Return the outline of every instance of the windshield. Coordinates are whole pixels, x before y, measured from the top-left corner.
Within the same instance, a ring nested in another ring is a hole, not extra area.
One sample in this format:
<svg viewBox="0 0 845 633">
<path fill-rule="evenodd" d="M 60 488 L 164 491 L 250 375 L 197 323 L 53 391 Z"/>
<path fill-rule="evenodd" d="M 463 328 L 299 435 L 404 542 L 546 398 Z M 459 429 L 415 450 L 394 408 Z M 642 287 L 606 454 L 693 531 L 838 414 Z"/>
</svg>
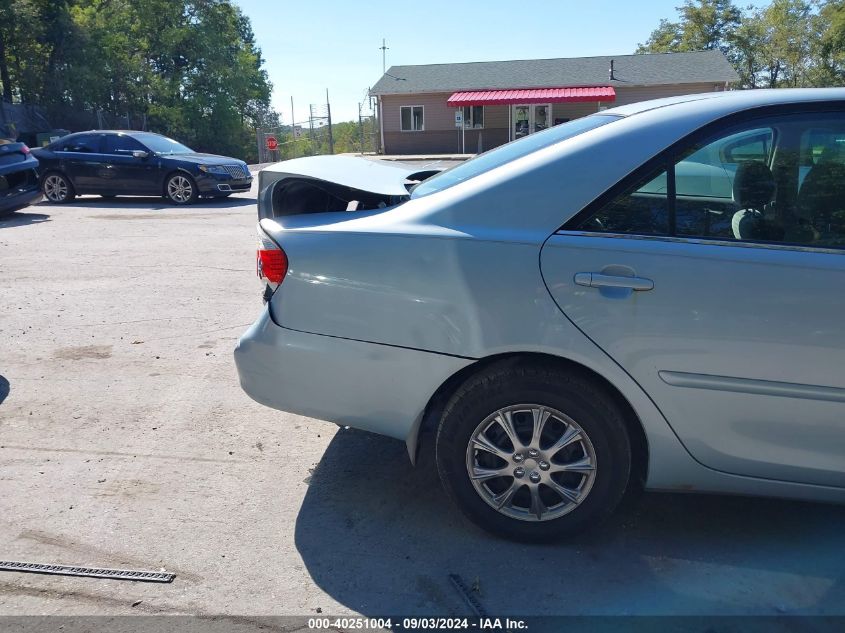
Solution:
<svg viewBox="0 0 845 633">
<path fill-rule="evenodd" d="M 134 134 L 133 137 L 154 152 L 161 154 L 181 154 L 194 153 L 194 150 L 169 138 L 155 134 L 149 133 Z"/>
<path fill-rule="evenodd" d="M 479 155 L 465 162 L 428 179 L 421 183 L 412 190 L 411 198 L 417 198 L 437 192 L 469 179 L 477 175 L 522 157 L 543 148 L 568 139 L 590 130 L 597 128 L 620 118 L 615 115 L 597 114 L 573 120 L 511 142 Z"/>
</svg>

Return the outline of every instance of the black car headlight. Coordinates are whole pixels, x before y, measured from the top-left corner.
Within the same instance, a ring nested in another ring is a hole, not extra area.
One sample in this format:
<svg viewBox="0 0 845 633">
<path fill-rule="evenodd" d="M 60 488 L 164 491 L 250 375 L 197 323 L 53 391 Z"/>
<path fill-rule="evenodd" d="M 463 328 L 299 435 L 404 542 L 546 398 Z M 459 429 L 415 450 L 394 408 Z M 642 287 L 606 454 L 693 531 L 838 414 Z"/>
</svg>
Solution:
<svg viewBox="0 0 845 633">
<path fill-rule="evenodd" d="M 215 165 L 199 165 L 199 170 L 206 173 L 225 175 L 229 174 L 223 166 Z"/>
</svg>

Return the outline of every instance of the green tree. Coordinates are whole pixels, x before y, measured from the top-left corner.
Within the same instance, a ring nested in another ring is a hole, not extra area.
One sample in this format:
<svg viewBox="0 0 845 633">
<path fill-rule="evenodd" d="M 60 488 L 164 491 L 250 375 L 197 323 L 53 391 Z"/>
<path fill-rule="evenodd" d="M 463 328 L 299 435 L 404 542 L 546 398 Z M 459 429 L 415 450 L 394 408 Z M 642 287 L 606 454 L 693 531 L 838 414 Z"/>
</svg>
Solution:
<svg viewBox="0 0 845 633">
<path fill-rule="evenodd" d="M 804 0 L 775 0 L 762 11 L 762 19 L 767 35 L 763 48 L 768 57 L 769 75 L 769 87 L 799 87 L 809 85 L 808 71 L 813 63 L 810 56 L 811 12 L 811 5 Z"/>
<path fill-rule="evenodd" d="M 741 11 L 733 4 L 732 0 L 685 0 L 684 4 L 677 9 L 680 15 L 680 22 L 672 22 L 666 19 L 661 20 L 659 25 L 644 44 L 640 44 L 637 51 L 639 53 L 673 52 L 707 50 L 718 48 L 727 54 L 730 49 L 730 40 L 741 19 Z"/>
<path fill-rule="evenodd" d="M 843 85 L 845 81 L 845 2 L 826 2 L 821 5 L 817 15 L 812 17 L 811 54 L 816 63 L 811 70 L 811 81 L 813 85 Z"/>
<path fill-rule="evenodd" d="M 733 46 L 730 57 L 740 77 L 740 86 L 747 88 L 758 87 L 762 77 L 769 67 L 772 67 L 772 61 L 769 57 L 771 50 L 767 43 L 767 31 L 764 21 L 759 14 L 745 16 L 733 34 L 731 42 Z"/>
<path fill-rule="evenodd" d="M 198 149 L 233 154 L 248 159 L 255 158 L 254 129 L 258 126 L 279 121 L 270 106 L 271 86 L 249 21 L 230 0 L 0 0 L 0 77 L 4 99 L 39 105 L 52 114 L 53 125 L 71 127 L 67 115 L 69 110 L 99 112 L 107 124 L 120 121 L 138 128 L 145 120 L 148 129 L 174 136 Z"/>
<path fill-rule="evenodd" d="M 730 0 L 686 0 L 685 4 L 678 8 L 680 21 L 662 20 L 646 42 L 638 47 L 640 53 L 702 50 L 718 48 L 724 52 L 740 76 L 740 88 L 765 88 L 841 85 L 845 76 L 845 3 L 841 0 L 772 0 L 769 5 L 757 8 L 750 6 L 743 11 L 736 8 Z"/>
</svg>

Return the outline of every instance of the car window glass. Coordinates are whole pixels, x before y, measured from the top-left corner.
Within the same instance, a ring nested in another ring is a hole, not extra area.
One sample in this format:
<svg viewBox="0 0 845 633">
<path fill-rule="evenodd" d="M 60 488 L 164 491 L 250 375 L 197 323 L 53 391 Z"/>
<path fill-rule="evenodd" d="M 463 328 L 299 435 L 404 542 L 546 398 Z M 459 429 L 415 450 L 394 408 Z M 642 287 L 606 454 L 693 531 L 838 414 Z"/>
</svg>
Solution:
<svg viewBox="0 0 845 633">
<path fill-rule="evenodd" d="M 131 155 L 133 151 L 146 151 L 146 148 L 139 142 L 133 138 L 125 135 L 106 135 L 104 143 L 104 153 L 108 154 Z"/>
<path fill-rule="evenodd" d="M 613 233 L 631 233 L 645 235 L 669 235 L 669 212 L 667 190 L 667 172 L 663 170 L 656 174 L 652 174 L 637 183 L 621 195 L 616 197 L 585 223 L 580 229 Z"/>
<path fill-rule="evenodd" d="M 667 171 L 629 188 L 574 227 L 580 230 L 647 235 L 660 235 L 841 248 L 845 248 L 845 113 L 819 113 L 772 117 L 764 123 L 749 124 L 743 129 L 732 128 L 676 153 Z M 656 199 L 663 197 L 660 209 L 668 209 L 666 222 L 657 212 Z M 673 182 L 674 196 L 667 195 Z"/>
<path fill-rule="evenodd" d="M 60 140 L 56 151 L 88 153 L 100 153 L 100 135 L 83 135 Z"/>
<path fill-rule="evenodd" d="M 144 144 L 151 151 L 164 155 L 193 153 L 192 149 L 172 139 L 156 134 L 144 132 L 136 134 L 138 140 Z"/>
<path fill-rule="evenodd" d="M 525 137 L 480 154 L 473 158 L 423 181 L 412 190 L 412 199 L 440 191 L 541 149 L 577 136 L 588 131 L 618 120 L 620 116 L 595 114 L 571 121 Z"/>
</svg>

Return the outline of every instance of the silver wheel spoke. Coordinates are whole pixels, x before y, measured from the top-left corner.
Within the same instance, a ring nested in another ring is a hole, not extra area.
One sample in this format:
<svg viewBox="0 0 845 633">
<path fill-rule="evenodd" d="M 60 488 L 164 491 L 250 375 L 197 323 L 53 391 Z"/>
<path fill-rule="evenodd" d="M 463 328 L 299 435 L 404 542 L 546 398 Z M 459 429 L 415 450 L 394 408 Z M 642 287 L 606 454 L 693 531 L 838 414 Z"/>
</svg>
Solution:
<svg viewBox="0 0 845 633">
<path fill-rule="evenodd" d="M 516 451 L 522 444 L 517 435 L 513 423 L 512 414 L 508 411 L 504 411 L 495 419 L 508 436 L 512 444 L 514 451 Z"/>
<path fill-rule="evenodd" d="M 492 500 L 495 506 L 499 509 L 510 506 L 513 498 L 520 486 L 514 480 L 510 487 L 503 492 L 493 497 Z"/>
<path fill-rule="evenodd" d="M 543 515 L 547 508 L 545 504 L 542 500 L 539 493 L 539 485 L 531 485 L 529 487 L 531 495 L 530 508 L 530 512 L 539 520 L 541 520 Z"/>
<path fill-rule="evenodd" d="M 551 472 L 563 472 L 588 473 L 595 470 L 593 463 L 589 456 L 586 456 L 578 460 L 564 464 L 551 463 Z"/>
<path fill-rule="evenodd" d="M 509 454 L 495 445 L 483 434 L 479 434 L 472 440 L 472 444 L 479 449 L 495 455 L 503 460 L 507 461 L 510 456 Z"/>
<path fill-rule="evenodd" d="M 540 439 L 546 423 L 552 414 L 543 407 L 531 409 L 533 424 L 533 429 L 531 442 L 531 446 L 537 449 L 540 449 Z"/>
<path fill-rule="evenodd" d="M 552 489 L 556 493 L 564 500 L 573 503 L 579 503 L 581 497 L 577 491 L 567 488 L 550 479 L 547 483 L 548 487 Z"/>
<path fill-rule="evenodd" d="M 581 441 L 581 430 L 573 425 L 568 425 L 565 430 L 562 436 L 556 441 L 554 445 L 547 450 L 547 454 L 552 458 L 559 451 L 577 441 Z"/>
<path fill-rule="evenodd" d="M 484 481 L 499 477 L 507 476 L 507 466 L 497 469 L 484 468 L 478 467 L 474 468 L 471 477 L 474 481 Z"/>
</svg>

